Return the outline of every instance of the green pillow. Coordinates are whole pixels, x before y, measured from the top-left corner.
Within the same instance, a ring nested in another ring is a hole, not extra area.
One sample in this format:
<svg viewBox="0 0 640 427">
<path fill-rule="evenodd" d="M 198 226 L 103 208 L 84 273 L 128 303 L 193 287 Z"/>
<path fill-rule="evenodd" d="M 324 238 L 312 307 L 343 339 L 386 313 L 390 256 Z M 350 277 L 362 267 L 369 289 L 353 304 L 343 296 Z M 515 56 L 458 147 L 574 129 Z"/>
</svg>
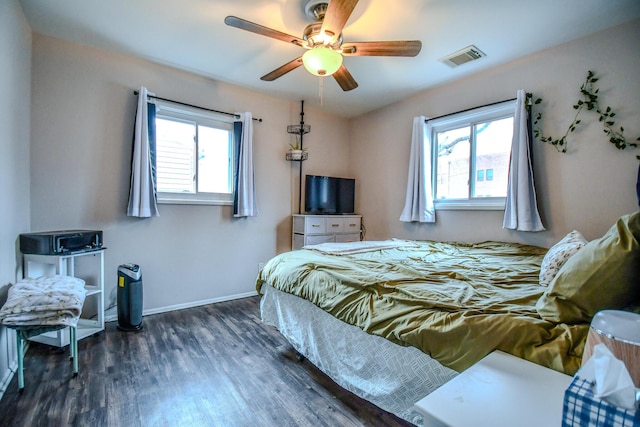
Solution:
<svg viewBox="0 0 640 427">
<path fill-rule="evenodd" d="M 638 303 L 640 299 L 640 211 L 632 214 L 621 217 L 602 238 L 589 242 L 568 259 L 551 282 L 546 292 L 541 296 L 536 305 L 537 312 L 544 320 L 566 323 L 589 323 L 596 312 L 605 309 L 622 309 L 629 305 Z"/>
</svg>

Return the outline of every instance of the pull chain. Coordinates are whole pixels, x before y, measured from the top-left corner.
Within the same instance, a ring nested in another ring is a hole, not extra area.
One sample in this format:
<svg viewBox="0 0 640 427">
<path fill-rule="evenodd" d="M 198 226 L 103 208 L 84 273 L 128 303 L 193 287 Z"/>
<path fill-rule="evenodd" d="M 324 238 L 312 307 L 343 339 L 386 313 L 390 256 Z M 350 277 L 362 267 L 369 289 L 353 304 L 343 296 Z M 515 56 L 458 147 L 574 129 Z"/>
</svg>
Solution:
<svg viewBox="0 0 640 427">
<path fill-rule="evenodd" d="M 319 96 L 320 106 L 323 106 L 323 77 L 319 77 Z"/>
</svg>

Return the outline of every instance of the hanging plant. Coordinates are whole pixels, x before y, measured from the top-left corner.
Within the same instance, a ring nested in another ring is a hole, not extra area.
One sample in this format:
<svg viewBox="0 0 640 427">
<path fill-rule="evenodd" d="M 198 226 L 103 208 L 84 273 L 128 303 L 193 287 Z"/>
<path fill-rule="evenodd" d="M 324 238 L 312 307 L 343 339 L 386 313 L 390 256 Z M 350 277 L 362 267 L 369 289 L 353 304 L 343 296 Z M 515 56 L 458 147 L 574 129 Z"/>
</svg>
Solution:
<svg viewBox="0 0 640 427">
<path fill-rule="evenodd" d="M 578 118 L 585 108 L 589 111 L 595 111 L 599 116 L 599 120 L 603 125 L 603 131 L 607 135 L 609 142 L 613 144 L 617 149 L 621 150 L 638 147 L 638 142 L 629 142 L 625 139 L 623 126 L 616 128 L 616 122 L 614 118 L 616 114 L 609 106 L 602 108 L 599 103 L 598 93 L 599 89 L 594 85 L 598 80 L 594 72 L 589 70 L 585 81 L 580 88 L 580 92 L 582 96 L 573 107 L 576 113 L 572 121 L 564 135 L 559 138 L 554 138 L 543 134 L 538 124 L 542 118 L 541 112 L 536 113 L 533 123 L 533 133 L 535 138 L 542 142 L 550 144 L 556 148 L 559 152 L 566 153 L 568 148 L 568 136 L 575 131 L 578 125 L 583 121 Z M 526 106 L 528 111 L 531 111 L 533 105 L 541 104 L 542 98 L 533 99 L 533 93 L 526 93 Z M 640 142 L 640 136 L 635 140 Z M 636 156 L 640 161 L 640 155 Z"/>
<path fill-rule="evenodd" d="M 296 142 L 293 144 L 289 144 L 289 151 L 295 151 L 306 152 L 308 148 L 304 147 L 304 149 L 301 145 L 301 140 L 300 135 L 295 135 Z"/>
</svg>

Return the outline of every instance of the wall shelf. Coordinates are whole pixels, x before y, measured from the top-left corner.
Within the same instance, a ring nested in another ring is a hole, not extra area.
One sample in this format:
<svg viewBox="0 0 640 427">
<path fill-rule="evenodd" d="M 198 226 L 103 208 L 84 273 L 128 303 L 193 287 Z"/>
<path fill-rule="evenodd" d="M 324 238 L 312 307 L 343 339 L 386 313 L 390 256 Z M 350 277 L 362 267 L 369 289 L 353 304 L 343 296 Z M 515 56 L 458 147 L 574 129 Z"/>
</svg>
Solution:
<svg viewBox="0 0 640 427">
<path fill-rule="evenodd" d="M 287 128 L 287 133 L 292 134 L 301 135 L 306 134 L 310 132 L 310 125 L 300 124 L 298 125 L 288 125 Z"/>
<path fill-rule="evenodd" d="M 289 161 L 298 162 L 299 166 L 299 176 L 298 199 L 298 213 L 300 214 L 302 210 L 302 189 L 303 167 L 303 161 L 308 159 L 308 152 L 305 151 L 303 141 L 304 143 L 304 135 L 310 132 L 311 126 L 304 123 L 304 100 L 301 101 L 300 123 L 296 125 L 287 125 L 287 133 L 296 135 L 296 143 L 295 147 L 303 151 L 300 159 L 294 159 L 291 152 L 286 153 L 286 160 Z"/>
<path fill-rule="evenodd" d="M 295 159 L 294 160 L 293 155 L 291 152 L 287 152 L 286 155 L 286 160 L 289 161 L 303 161 L 308 159 L 308 151 L 307 153 L 306 151 L 302 153 L 302 157 L 298 159 L 297 158 Z"/>
</svg>

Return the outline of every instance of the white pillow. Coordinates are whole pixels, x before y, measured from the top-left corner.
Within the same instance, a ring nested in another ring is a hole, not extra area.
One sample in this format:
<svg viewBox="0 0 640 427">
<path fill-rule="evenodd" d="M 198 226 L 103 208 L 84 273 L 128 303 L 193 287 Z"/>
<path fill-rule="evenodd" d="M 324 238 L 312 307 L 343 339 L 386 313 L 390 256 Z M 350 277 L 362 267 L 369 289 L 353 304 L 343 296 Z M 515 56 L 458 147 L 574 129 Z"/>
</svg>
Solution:
<svg viewBox="0 0 640 427">
<path fill-rule="evenodd" d="M 574 230 L 568 234 L 557 243 L 550 248 L 544 257 L 541 266 L 539 277 L 539 284 L 542 286 L 548 286 L 564 263 L 581 248 L 587 243 L 584 237 L 578 231 Z"/>
</svg>

